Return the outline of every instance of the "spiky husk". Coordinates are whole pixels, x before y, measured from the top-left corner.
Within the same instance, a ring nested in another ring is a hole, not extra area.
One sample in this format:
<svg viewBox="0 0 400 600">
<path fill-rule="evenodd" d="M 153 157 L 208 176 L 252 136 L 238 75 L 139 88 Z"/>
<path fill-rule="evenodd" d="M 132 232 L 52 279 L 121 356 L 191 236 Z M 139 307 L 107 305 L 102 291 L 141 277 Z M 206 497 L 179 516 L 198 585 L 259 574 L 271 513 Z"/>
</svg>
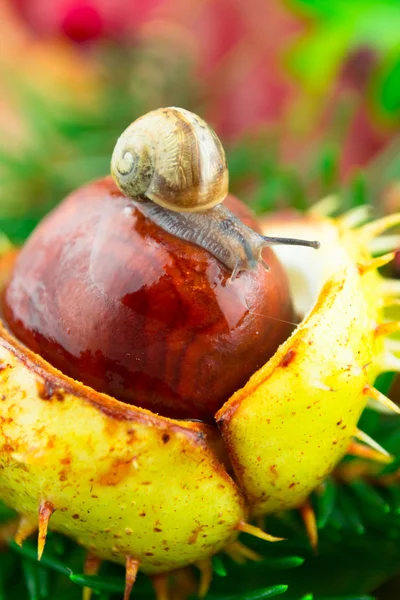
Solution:
<svg viewBox="0 0 400 600">
<path fill-rule="evenodd" d="M 225 461 L 220 436 L 209 426 L 163 418 L 142 409 L 127 406 L 67 378 L 24 347 L 2 326 L 0 342 L 1 424 L 1 498 L 21 514 L 18 542 L 39 528 L 39 554 L 43 549 L 48 526 L 74 538 L 95 556 L 126 564 L 132 581 L 132 563 L 148 573 L 161 573 L 192 563 L 204 566 L 206 559 L 225 546 L 231 547 L 240 530 L 263 537 L 263 532 L 244 523 L 249 514 L 259 515 L 291 507 L 303 507 L 310 492 L 328 475 L 350 448 L 355 453 L 354 437 L 374 444 L 357 429 L 358 419 L 370 397 L 390 411 L 397 408 L 371 386 L 377 374 L 392 367 L 396 360 L 386 339 L 398 326 L 384 323 L 384 305 L 396 301 L 400 291 L 397 282 L 386 281 L 375 270 L 385 261 L 372 259 L 369 243 L 386 228 L 399 222 L 399 215 L 354 229 L 353 215 L 336 221 L 313 215 L 264 223 L 267 234 L 320 238 L 322 250 L 280 251 L 281 259 L 289 271 L 299 312 L 310 307 L 294 332 L 264 367 L 220 409 L 217 418 L 230 459 Z M 10 257 L 3 259 L 1 278 L 5 279 L 12 262 Z M 384 456 L 384 450 L 374 446 L 376 456 Z M 234 469 L 233 479 L 229 473 L 231 464 Z M 302 510 L 310 524 L 309 512 Z"/>
</svg>

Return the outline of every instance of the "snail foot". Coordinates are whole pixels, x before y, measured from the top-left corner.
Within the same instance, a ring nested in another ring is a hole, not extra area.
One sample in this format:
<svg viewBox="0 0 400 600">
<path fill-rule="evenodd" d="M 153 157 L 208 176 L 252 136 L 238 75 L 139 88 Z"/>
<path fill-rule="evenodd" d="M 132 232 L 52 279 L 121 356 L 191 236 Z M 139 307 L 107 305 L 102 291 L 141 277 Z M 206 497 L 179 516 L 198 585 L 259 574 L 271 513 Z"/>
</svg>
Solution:
<svg viewBox="0 0 400 600">
<path fill-rule="evenodd" d="M 266 271 L 270 271 L 270 267 L 267 262 L 263 259 L 262 253 L 265 248 L 276 245 L 291 245 L 309 247 L 316 249 L 320 248 L 320 242 L 291 238 L 286 238 L 262 236 L 254 232 L 246 237 L 238 236 L 241 250 L 232 270 L 230 281 L 232 283 L 240 272 L 248 270 L 251 271 L 256 269 L 259 263 L 263 266 Z"/>
</svg>

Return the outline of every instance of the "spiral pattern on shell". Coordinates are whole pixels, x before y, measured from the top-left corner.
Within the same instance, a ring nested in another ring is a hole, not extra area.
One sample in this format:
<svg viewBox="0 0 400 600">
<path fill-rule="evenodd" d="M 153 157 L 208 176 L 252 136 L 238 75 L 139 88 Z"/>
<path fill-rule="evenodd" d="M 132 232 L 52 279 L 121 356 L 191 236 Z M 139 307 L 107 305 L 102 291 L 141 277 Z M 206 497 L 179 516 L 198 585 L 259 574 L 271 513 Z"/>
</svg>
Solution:
<svg viewBox="0 0 400 600">
<path fill-rule="evenodd" d="M 214 131 L 198 116 L 184 109 L 171 107 L 153 111 L 136 120 L 123 133 L 118 140 L 112 156 L 111 172 L 116 183 L 124 194 L 137 200 L 147 198 L 159 205 L 178 212 L 196 212 L 206 210 L 222 202 L 228 193 L 228 172 L 224 150 L 220 141 Z"/>
</svg>

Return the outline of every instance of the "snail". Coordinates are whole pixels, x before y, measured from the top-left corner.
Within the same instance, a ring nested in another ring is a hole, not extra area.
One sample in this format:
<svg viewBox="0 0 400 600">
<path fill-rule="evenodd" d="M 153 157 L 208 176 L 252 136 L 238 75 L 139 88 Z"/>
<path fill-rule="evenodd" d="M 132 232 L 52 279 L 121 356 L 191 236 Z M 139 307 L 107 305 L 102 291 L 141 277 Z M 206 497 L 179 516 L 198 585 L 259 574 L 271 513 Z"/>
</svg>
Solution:
<svg viewBox="0 0 400 600">
<path fill-rule="evenodd" d="M 271 237 L 261 235 L 247 226 L 222 204 L 228 193 L 229 177 L 225 153 L 221 143 L 213 129 L 198 116 L 183 108 L 169 107 L 150 112 L 133 122 L 120 136 L 114 149 L 111 162 L 111 174 L 116 184 L 124 194 L 136 202 L 140 202 L 142 212 L 168 233 L 204 248 L 217 258 L 231 273 L 231 282 L 244 270 L 255 270 L 260 262 L 267 271 L 269 267 L 262 257 L 263 247 L 279 244 L 297 245 L 318 248 L 319 242 L 291 238 Z"/>
</svg>

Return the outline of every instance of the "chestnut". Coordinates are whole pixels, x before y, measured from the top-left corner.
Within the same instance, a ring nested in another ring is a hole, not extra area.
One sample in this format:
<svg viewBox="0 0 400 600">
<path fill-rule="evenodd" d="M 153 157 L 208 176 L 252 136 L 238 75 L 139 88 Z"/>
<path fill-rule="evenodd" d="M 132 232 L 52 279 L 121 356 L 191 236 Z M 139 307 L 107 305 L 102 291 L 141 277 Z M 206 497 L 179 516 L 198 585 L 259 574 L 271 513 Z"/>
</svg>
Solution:
<svg viewBox="0 0 400 600">
<path fill-rule="evenodd" d="M 232 283 L 224 265 L 207 251 L 167 232 L 143 214 L 142 203 L 124 197 L 110 177 L 90 184 L 74 192 L 41 223 L 21 251 L 3 297 L 3 309 L 6 322 L 15 335 L 32 350 L 64 373 L 100 392 L 106 393 L 126 403 L 133 404 L 170 417 L 211 421 L 217 409 L 267 361 L 292 330 L 293 312 L 286 275 L 271 249 L 265 247 L 263 256 L 270 268 L 268 272 L 259 264 L 255 270 L 241 272 Z M 256 230 L 257 223 L 243 204 L 230 195 L 225 205 Z"/>
</svg>

